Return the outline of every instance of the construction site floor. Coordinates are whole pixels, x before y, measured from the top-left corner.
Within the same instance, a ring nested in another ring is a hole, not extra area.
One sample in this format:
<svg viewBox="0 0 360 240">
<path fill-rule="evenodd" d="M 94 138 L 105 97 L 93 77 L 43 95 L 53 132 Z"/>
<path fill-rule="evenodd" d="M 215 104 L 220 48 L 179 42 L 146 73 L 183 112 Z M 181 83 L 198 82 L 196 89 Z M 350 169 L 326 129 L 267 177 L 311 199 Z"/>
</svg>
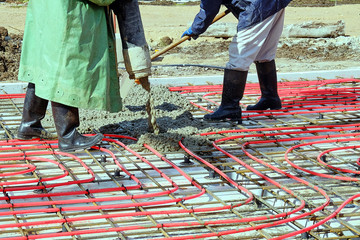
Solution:
<svg viewBox="0 0 360 240">
<path fill-rule="evenodd" d="M 249 83 L 242 101 L 243 117 L 242 125 L 235 122 L 211 123 L 222 126 L 226 131 L 201 133 L 212 141 L 212 149 L 184 145 L 180 140 L 181 151 L 173 152 L 162 152 L 146 143 L 140 148 L 133 149 L 126 143 L 137 140 L 129 136 L 107 134 L 101 143 L 91 149 L 69 153 L 59 152 L 56 140 L 39 140 L 19 141 L 11 131 L 20 125 L 24 97 L 24 93 L 9 93 L 4 90 L 0 98 L 0 187 L 0 239 L 234 239 L 360 239 L 360 80 L 356 78 L 339 78 L 330 79 L 316 78 L 293 81 L 282 79 L 278 86 L 283 105 L 281 110 L 246 111 L 246 105 L 256 102 L 260 95 L 258 83 Z M 222 86 L 215 84 L 185 85 L 169 87 L 169 91 L 178 92 L 194 105 L 193 118 L 202 119 L 203 115 L 216 109 L 220 104 Z"/>
</svg>

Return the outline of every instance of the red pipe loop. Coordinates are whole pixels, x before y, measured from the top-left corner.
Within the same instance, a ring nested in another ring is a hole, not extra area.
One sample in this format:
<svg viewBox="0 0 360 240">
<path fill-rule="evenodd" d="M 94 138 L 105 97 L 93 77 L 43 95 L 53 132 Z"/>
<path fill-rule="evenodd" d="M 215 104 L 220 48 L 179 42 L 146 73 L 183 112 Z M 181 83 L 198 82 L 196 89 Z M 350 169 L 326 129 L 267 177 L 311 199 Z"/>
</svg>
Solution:
<svg viewBox="0 0 360 240">
<path fill-rule="evenodd" d="M 26 168 L 28 169 L 18 171 L 16 172 L 0 173 L 0 177 L 14 176 L 17 175 L 25 174 L 31 172 L 33 172 L 36 168 L 36 166 L 29 164 L 6 164 L 4 165 L 0 165 L 0 169 L 7 169 L 22 168 Z"/>
</svg>

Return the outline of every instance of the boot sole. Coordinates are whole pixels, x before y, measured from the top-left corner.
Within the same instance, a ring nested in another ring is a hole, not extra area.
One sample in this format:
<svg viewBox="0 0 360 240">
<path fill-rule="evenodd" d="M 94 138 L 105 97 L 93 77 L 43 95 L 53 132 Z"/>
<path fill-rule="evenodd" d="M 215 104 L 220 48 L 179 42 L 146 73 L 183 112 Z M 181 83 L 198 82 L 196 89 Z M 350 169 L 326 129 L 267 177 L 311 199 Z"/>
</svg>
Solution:
<svg viewBox="0 0 360 240">
<path fill-rule="evenodd" d="M 272 110 L 279 110 L 283 108 L 268 108 L 266 109 L 245 109 L 248 111 L 257 111 Z"/>
<path fill-rule="evenodd" d="M 52 134 L 48 133 L 48 137 L 45 137 L 47 136 L 41 134 L 39 135 L 25 135 L 19 132 L 17 134 L 17 138 L 21 140 L 31 140 L 36 138 L 40 138 L 42 140 L 52 140 L 57 139 L 55 138 L 57 137 Z"/>
<path fill-rule="evenodd" d="M 23 135 L 19 135 L 18 133 L 17 138 L 20 140 L 31 140 L 35 138 L 40 138 L 37 136 L 33 136 Z"/>
<path fill-rule="evenodd" d="M 30 140 L 38 138 L 41 140 L 52 140 L 56 139 L 56 137 L 52 137 L 46 138 L 40 136 L 34 135 L 17 135 L 17 138 L 20 140 Z"/>
<path fill-rule="evenodd" d="M 236 121 L 240 124 L 242 123 L 242 119 L 240 118 L 241 119 L 236 118 L 232 118 L 218 119 L 205 119 L 204 117 L 204 121 L 216 123 L 217 122 L 227 122 L 231 121 L 232 122 L 236 122 Z"/>
<path fill-rule="evenodd" d="M 99 137 L 95 139 L 90 143 L 86 145 L 80 147 L 66 148 L 60 148 L 59 146 L 59 150 L 62 152 L 73 152 L 77 150 L 84 150 L 90 148 L 98 143 L 102 141 L 103 137 L 104 136 L 99 136 Z"/>
</svg>

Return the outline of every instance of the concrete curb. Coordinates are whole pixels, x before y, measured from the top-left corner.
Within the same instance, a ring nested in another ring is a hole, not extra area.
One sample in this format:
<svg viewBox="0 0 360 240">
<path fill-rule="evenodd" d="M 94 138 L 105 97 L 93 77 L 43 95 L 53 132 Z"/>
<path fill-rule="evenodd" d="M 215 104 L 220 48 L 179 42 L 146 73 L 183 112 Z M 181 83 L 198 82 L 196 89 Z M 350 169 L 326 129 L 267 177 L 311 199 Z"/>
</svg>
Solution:
<svg viewBox="0 0 360 240">
<path fill-rule="evenodd" d="M 28 83 L 26 82 L 15 82 L 13 83 L 0 83 L 0 88 L 1 92 L 0 94 L 10 94 L 25 93 Z"/>
<path fill-rule="evenodd" d="M 348 68 L 350 69 L 338 70 L 326 70 L 306 72 L 298 72 L 282 73 L 278 73 L 279 80 L 285 79 L 289 81 L 295 81 L 303 79 L 315 80 L 319 78 L 329 79 L 346 78 L 360 78 L 360 68 Z M 156 78 L 150 78 L 150 83 L 155 85 L 159 85 L 180 86 L 192 84 L 193 85 L 222 84 L 223 79 L 223 75 L 216 75 L 212 76 L 205 76 L 183 77 Z M 0 90 L 2 90 L 0 94 L 4 94 L 25 93 L 28 82 L 15 82 L 13 83 L 0 83 Z M 248 82 L 257 83 L 257 74 L 249 74 L 248 78 Z"/>
<path fill-rule="evenodd" d="M 338 70 L 326 70 L 306 72 L 298 72 L 282 73 L 278 73 L 278 78 L 281 82 L 281 79 L 285 79 L 289 81 L 295 81 L 303 79 L 316 80 L 319 78 L 331 79 L 344 78 L 360 78 L 360 68 L 348 68 L 350 69 Z M 179 86 L 191 84 L 193 85 L 216 84 L 222 84 L 223 79 L 223 75 L 216 75 L 214 76 L 200 76 L 188 77 L 150 78 L 151 84 L 158 85 L 163 84 L 161 85 Z M 252 82 L 257 83 L 257 74 L 248 74 L 248 82 Z"/>
</svg>

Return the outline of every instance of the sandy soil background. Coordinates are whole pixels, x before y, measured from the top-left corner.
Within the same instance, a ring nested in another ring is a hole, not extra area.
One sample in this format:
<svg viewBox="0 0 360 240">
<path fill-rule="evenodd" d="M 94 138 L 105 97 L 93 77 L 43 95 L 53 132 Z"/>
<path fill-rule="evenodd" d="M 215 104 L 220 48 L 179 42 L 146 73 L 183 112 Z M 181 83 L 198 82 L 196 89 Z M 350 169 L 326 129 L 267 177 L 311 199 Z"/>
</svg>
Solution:
<svg viewBox="0 0 360 240">
<path fill-rule="evenodd" d="M 158 40 L 164 36 L 168 36 L 175 39 L 179 39 L 182 33 L 192 21 L 199 10 L 199 6 L 182 6 L 184 5 L 167 6 L 140 5 L 143 23 L 146 34 L 147 40 Z M 336 22 L 339 20 L 344 20 L 346 24 L 346 34 L 353 36 L 360 36 L 360 28 L 359 24 L 360 20 L 360 4 L 353 4 L 351 5 L 342 5 L 330 7 L 288 7 L 286 10 L 285 24 L 301 23 L 301 22 L 313 20 L 325 22 Z M 23 33 L 26 15 L 26 6 L 19 5 L 15 6 L 10 4 L 0 3 L 0 26 L 7 28 L 10 33 Z M 221 20 L 223 22 L 236 22 L 236 19 L 232 15 L 228 15 Z"/>
<path fill-rule="evenodd" d="M 305 71 L 333 69 L 345 69 L 353 67 L 360 67 L 360 28 L 358 24 L 360 20 L 360 4 L 325 7 L 287 7 L 286 12 L 285 25 L 314 21 L 325 23 L 335 23 L 340 20 L 345 21 L 345 28 L 346 38 L 332 39 L 281 39 L 278 52 L 277 65 L 279 72 Z M 166 6 L 141 5 L 140 8 L 147 41 L 151 48 L 152 52 L 163 48 L 167 44 L 179 40 L 181 35 L 189 26 L 199 10 L 199 6 L 186 6 L 182 5 Z M 186 64 L 197 64 L 224 67 L 228 59 L 228 45 L 231 39 L 221 39 L 206 37 L 201 37 L 196 40 L 187 41 L 162 56 L 152 63 L 153 65 Z M 0 27 L 6 28 L 10 34 L 22 36 L 24 28 L 26 15 L 26 6 L 16 5 L 11 5 L 7 3 L 0 3 Z M 222 70 L 209 68 L 195 67 L 159 67 L 153 69 L 153 76 L 167 76 L 208 75 L 221 74 Z M 20 55 L 20 41 L 16 41 L 11 48 L 13 60 L 12 65 L 8 67 L 8 74 L 1 74 L 0 79 L 4 81 L 16 81 L 17 59 Z M 230 14 L 219 21 L 224 23 L 229 22 L 236 23 L 236 19 Z M 249 72 L 254 72 L 254 65 Z M 12 39 L 17 39 L 14 35 Z"/>
</svg>

